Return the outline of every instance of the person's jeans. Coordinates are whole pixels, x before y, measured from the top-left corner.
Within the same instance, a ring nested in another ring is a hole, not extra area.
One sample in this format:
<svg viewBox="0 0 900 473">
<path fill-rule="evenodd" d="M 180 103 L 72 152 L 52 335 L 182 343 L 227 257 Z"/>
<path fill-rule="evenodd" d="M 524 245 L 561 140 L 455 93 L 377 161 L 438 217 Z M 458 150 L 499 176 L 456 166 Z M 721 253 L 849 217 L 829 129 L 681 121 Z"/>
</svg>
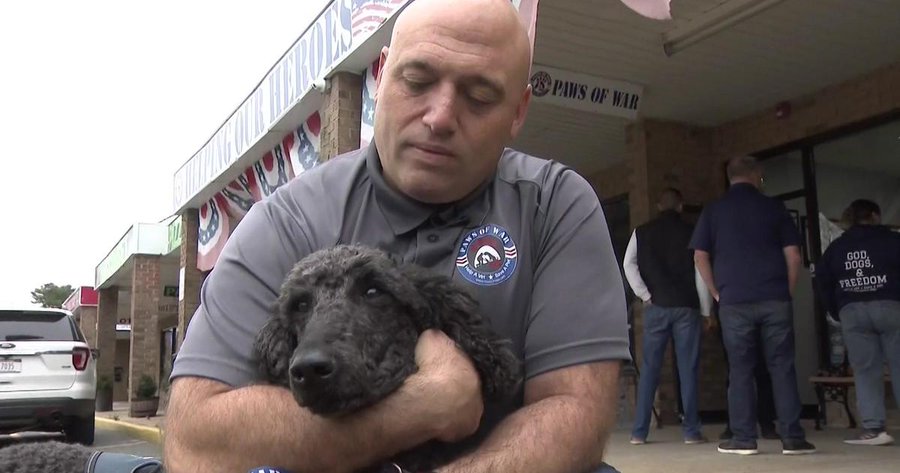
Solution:
<svg viewBox="0 0 900 473">
<path fill-rule="evenodd" d="M 756 369 L 754 373 L 756 385 L 757 407 L 757 420 L 761 429 L 774 429 L 776 417 L 772 385 L 771 379 L 767 368 L 763 350 L 758 350 L 759 358 Z M 722 332 L 721 324 L 717 324 L 719 339 L 723 341 L 722 348 L 727 369 L 728 357 L 727 351 L 724 345 L 724 339 Z M 726 409 L 726 431 L 731 433 L 728 413 Z M 726 370 L 726 397 L 729 384 L 727 378 L 728 374 Z"/>
<path fill-rule="evenodd" d="M 844 306 L 840 312 L 841 327 L 850 363 L 853 369 L 857 396 L 857 407 L 864 429 L 883 430 L 885 426 L 884 361 L 889 364 L 895 399 L 900 406 L 900 302 L 892 301 L 855 302 Z"/>
<path fill-rule="evenodd" d="M 802 408 L 798 390 L 795 366 L 795 347 L 792 303 L 788 301 L 766 301 L 755 303 L 724 305 L 720 306 L 720 320 L 725 346 L 728 354 L 729 372 L 728 404 L 730 426 L 735 440 L 742 441 L 757 440 L 757 399 L 754 373 L 759 359 L 759 339 L 772 382 L 779 433 L 783 439 L 805 439 L 805 433 L 799 422 Z"/>
<path fill-rule="evenodd" d="M 665 308 L 654 305 L 649 305 L 644 308 L 643 323 L 643 354 L 638 388 L 636 414 L 632 434 L 634 438 L 644 439 L 648 436 L 654 396 L 657 389 L 666 348 L 670 335 L 673 339 L 679 376 L 684 415 L 683 430 L 685 438 L 695 439 L 701 436 L 701 425 L 698 412 L 698 375 L 701 331 L 701 316 L 698 310 L 690 308 Z"/>
</svg>

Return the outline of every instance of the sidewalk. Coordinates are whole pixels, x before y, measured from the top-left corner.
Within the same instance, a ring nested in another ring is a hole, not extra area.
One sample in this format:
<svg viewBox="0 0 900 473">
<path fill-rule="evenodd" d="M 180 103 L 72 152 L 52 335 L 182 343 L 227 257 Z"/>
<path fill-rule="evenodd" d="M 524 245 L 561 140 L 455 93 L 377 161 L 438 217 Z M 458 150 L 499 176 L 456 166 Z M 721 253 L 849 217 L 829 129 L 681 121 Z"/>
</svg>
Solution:
<svg viewBox="0 0 900 473">
<path fill-rule="evenodd" d="M 833 426 L 820 431 L 814 430 L 812 422 L 803 421 L 809 440 L 817 446 L 818 454 L 802 456 L 786 456 L 781 454 L 780 441 L 759 440 L 760 454 L 746 457 L 722 454 L 716 452 L 717 436 L 723 429 L 723 425 L 706 425 L 703 429 L 710 442 L 706 444 L 688 446 L 682 443 L 681 430 L 677 425 L 651 430 L 648 444 L 634 447 L 628 443 L 629 433 L 628 428 L 619 428 L 613 434 L 607 447 L 606 460 L 623 473 L 687 473 L 708 472 L 751 473 L 880 473 L 897 472 L 900 464 L 900 445 L 881 447 L 852 446 L 842 443 L 843 439 L 855 432 L 845 427 Z M 127 403 L 114 403 L 114 411 L 97 413 L 97 428 L 115 429 L 142 440 L 159 443 L 165 419 L 163 410 L 153 418 L 128 418 Z M 900 428 L 891 432 L 896 437 L 900 437 Z"/>
<path fill-rule="evenodd" d="M 619 429 L 612 436 L 607 449 L 607 461 L 623 473 L 688 473 L 707 472 L 754 473 L 884 473 L 900 471 L 900 445 L 877 447 L 856 446 L 844 444 L 842 439 L 856 432 L 845 427 L 828 427 L 821 431 L 814 430 L 813 425 L 804 421 L 804 427 L 809 441 L 816 445 L 818 453 L 804 456 L 782 456 L 780 441 L 762 440 L 758 442 L 760 454 L 746 457 L 718 453 L 716 449 L 719 442 L 716 438 L 725 425 L 710 425 L 703 428 L 704 433 L 711 441 L 706 444 L 684 446 L 680 426 L 667 426 L 662 429 L 652 429 L 647 445 L 633 446 L 628 443 L 629 433 L 628 429 Z M 896 437 L 900 436 L 900 431 L 893 429 L 892 434 Z"/>
<path fill-rule="evenodd" d="M 161 443 L 161 436 L 165 419 L 165 411 L 161 406 L 156 416 L 149 418 L 135 418 L 128 415 L 128 402 L 115 402 L 113 405 L 113 411 L 103 412 L 97 412 L 95 416 L 97 428 L 120 431 L 130 436 L 159 444 Z"/>
</svg>

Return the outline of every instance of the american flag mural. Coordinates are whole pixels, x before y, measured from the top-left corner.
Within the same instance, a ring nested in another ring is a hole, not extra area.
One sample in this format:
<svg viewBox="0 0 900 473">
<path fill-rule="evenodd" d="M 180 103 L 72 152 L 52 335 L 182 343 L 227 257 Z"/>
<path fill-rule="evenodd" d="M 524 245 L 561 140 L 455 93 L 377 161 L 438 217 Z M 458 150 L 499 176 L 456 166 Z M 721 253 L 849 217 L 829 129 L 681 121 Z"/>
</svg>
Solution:
<svg viewBox="0 0 900 473">
<path fill-rule="evenodd" d="M 213 268 L 232 231 L 255 203 L 266 198 L 292 178 L 318 164 L 320 152 L 319 137 L 321 130 L 320 114 L 317 110 L 296 130 L 283 138 L 281 143 L 250 166 L 236 179 L 230 183 L 200 208 L 197 267 L 202 271 L 207 271 Z"/>
<path fill-rule="evenodd" d="M 353 0 L 351 23 L 353 44 L 360 44 L 364 37 L 370 34 L 377 29 L 382 23 L 393 15 L 398 9 L 412 0 Z"/>
<path fill-rule="evenodd" d="M 363 83 L 360 136 L 360 148 L 364 148 L 370 143 L 373 138 L 374 132 L 374 123 L 375 101 L 374 97 L 376 89 L 376 79 L 379 72 L 379 60 L 375 60 L 365 71 L 365 80 Z"/>
<path fill-rule="evenodd" d="M 252 167 L 254 173 L 257 179 L 260 196 L 257 200 L 261 200 L 266 197 L 270 196 L 275 190 L 288 181 L 288 165 L 282 145 L 278 145 L 275 149 L 265 154 L 263 158 L 255 163 Z"/>
<path fill-rule="evenodd" d="M 290 148 L 290 160 L 292 177 L 299 175 L 318 164 L 320 149 L 321 117 L 318 111 L 310 116 L 293 134 L 294 140 Z"/>
<path fill-rule="evenodd" d="M 226 211 L 238 221 L 242 218 L 258 198 L 258 187 L 254 173 L 248 169 L 235 180 L 228 184 L 221 192 L 226 201 Z"/>
<path fill-rule="evenodd" d="M 227 205 L 226 198 L 219 193 L 199 208 L 198 250 L 198 269 L 205 271 L 212 269 L 230 233 L 230 224 L 229 215 L 223 210 Z"/>
</svg>

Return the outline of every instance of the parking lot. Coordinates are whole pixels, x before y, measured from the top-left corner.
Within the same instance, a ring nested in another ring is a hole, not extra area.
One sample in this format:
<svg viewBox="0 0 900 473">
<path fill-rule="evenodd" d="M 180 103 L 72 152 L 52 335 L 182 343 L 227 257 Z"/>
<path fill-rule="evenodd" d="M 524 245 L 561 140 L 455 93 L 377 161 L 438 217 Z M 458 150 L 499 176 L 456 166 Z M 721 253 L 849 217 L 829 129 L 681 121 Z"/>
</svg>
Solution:
<svg viewBox="0 0 900 473">
<path fill-rule="evenodd" d="M 96 428 L 94 448 L 105 451 L 155 457 L 161 456 L 161 447 L 157 444 L 138 439 L 133 438 L 124 433 L 118 431 L 105 429 L 99 426 Z M 61 439 L 62 435 L 34 433 L 23 433 L 23 434 L 12 436 L 5 436 L 0 439 L 0 447 L 8 445 L 12 442 L 37 442 L 52 439 Z"/>
</svg>

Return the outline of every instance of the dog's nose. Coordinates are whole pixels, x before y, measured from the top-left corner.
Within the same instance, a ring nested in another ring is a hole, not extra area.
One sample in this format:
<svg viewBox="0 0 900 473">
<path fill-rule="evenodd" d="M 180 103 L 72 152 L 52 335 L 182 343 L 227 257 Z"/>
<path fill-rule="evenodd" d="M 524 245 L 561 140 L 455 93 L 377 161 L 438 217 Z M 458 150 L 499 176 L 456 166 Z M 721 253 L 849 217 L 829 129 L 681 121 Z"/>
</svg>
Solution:
<svg viewBox="0 0 900 473">
<path fill-rule="evenodd" d="M 318 381 L 326 379 L 334 373 L 336 366 L 334 359 L 327 351 L 319 349 L 308 350 L 293 358 L 290 368 L 290 373 L 294 382 Z"/>
</svg>

